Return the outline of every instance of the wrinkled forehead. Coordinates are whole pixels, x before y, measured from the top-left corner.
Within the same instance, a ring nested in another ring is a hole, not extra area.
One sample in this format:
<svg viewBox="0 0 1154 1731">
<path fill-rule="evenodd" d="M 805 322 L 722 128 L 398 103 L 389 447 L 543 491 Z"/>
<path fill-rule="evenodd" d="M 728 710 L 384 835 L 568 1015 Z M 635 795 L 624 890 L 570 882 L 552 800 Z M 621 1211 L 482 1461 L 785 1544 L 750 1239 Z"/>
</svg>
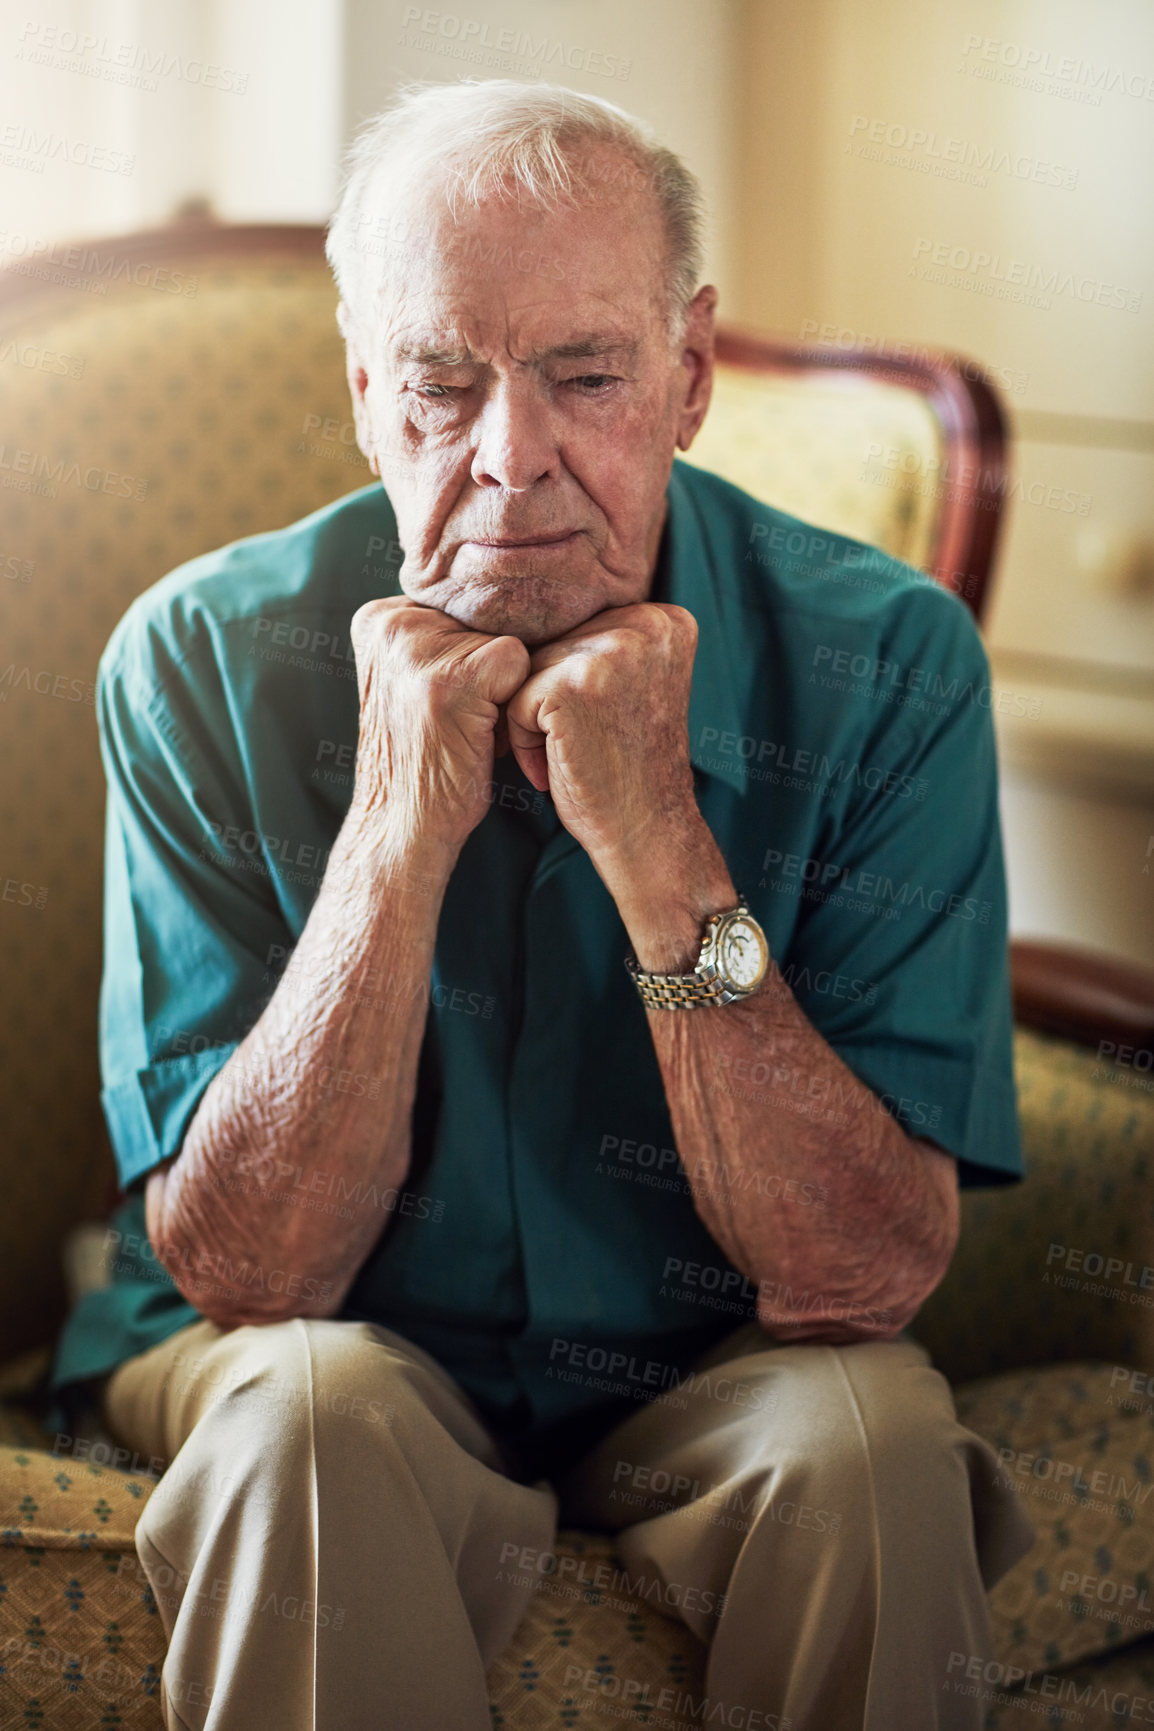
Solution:
<svg viewBox="0 0 1154 1731">
<path fill-rule="evenodd" d="M 401 330 L 410 338 L 425 323 L 431 334 L 468 325 L 474 334 L 520 326 L 530 342 L 576 340 L 576 332 L 613 328 L 642 340 L 663 334 L 667 300 L 667 243 L 661 212 L 645 174 L 621 153 L 603 151 L 580 164 L 582 178 L 572 197 L 552 206 L 538 202 L 522 189 L 498 189 L 474 203 L 459 197 L 451 203 L 451 184 L 442 173 L 402 181 L 379 170 L 362 201 L 356 239 L 367 305 L 378 337 L 390 343 Z"/>
</svg>

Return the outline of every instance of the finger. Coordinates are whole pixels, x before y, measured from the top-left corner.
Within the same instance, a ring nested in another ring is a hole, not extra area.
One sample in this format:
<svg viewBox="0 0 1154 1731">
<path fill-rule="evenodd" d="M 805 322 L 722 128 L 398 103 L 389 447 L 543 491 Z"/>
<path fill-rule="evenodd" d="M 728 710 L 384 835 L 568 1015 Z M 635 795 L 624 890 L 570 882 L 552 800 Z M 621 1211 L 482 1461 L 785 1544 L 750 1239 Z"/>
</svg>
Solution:
<svg viewBox="0 0 1154 1731">
<path fill-rule="evenodd" d="M 546 792 L 549 784 L 546 735 L 536 730 L 528 728 L 508 715 L 507 724 L 509 744 L 515 758 L 522 771 L 537 791 Z"/>
</svg>

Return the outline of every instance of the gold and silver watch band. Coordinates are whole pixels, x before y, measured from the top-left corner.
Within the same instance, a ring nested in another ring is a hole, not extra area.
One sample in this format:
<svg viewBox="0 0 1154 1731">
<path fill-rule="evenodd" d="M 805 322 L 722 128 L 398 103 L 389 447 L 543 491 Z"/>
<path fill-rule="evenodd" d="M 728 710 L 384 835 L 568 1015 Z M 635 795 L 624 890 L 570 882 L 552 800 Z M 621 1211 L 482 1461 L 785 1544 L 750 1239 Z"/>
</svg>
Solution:
<svg viewBox="0 0 1154 1731">
<path fill-rule="evenodd" d="M 641 973 L 634 957 L 630 956 L 624 960 L 643 1002 L 655 1008 L 693 1008 L 703 1004 L 712 1004 L 727 1001 L 728 997 L 721 979 L 704 980 L 698 975 L 669 975 L 654 973 Z"/>
</svg>

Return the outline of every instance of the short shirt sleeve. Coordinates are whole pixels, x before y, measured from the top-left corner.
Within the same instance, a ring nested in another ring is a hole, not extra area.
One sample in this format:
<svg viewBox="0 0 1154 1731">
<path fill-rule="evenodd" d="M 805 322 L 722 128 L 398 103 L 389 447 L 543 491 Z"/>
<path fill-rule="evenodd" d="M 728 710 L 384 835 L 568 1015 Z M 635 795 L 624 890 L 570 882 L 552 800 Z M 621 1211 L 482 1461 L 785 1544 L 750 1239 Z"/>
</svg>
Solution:
<svg viewBox="0 0 1154 1731">
<path fill-rule="evenodd" d="M 99 1035 L 103 1107 L 124 1189 L 176 1152 L 207 1086 L 253 1025 L 270 993 L 263 980 L 271 944 L 288 944 L 285 923 L 267 875 L 244 871 L 212 844 L 226 822 L 248 828 L 250 802 L 240 753 L 231 732 L 225 684 L 209 647 L 185 658 L 131 609 L 102 657 L 96 697 L 101 748 L 107 779 L 103 969 Z"/>
<path fill-rule="evenodd" d="M 842 702 L 858 706 L 860 758 L 888 772 L 867 777 L 825 832 L 812 860 L 777 862 L 780 888 L 793 872 L 800 877 L 801 910 L 783 972 L 808 1016 L 846 1064 L 912 1136 L 927 1138 L 957 1158 L 961 1186 L 1013 1182 L 1022 1176 L 1012 1059 L 1012 1020 L 1008 970 L 1007 909 L 989 667 L 977 631 L 959 604 L 936 594 L 927 608 L 924 593 L 909 598 L 923 624 L 892 660 L 907 671 L 898 690 L 848 689 Z"/>
</svg>

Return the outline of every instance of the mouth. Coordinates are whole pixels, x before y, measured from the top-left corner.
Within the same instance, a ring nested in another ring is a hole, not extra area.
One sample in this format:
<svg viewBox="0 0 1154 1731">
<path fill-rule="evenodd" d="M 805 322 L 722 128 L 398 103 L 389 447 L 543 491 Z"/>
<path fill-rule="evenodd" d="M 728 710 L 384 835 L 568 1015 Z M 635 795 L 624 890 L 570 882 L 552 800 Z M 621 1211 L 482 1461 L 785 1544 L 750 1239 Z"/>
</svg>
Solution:
<svg viewBox="0 0 1154 1731">
<path fill-rule="evenodd" d="M 577 538 L 579 531 L 573 530 L 549 535 L 518 537 L 471 537 L 469 544 L 489 550 L 499 551 L 561 546 Z"/>
</svg>

